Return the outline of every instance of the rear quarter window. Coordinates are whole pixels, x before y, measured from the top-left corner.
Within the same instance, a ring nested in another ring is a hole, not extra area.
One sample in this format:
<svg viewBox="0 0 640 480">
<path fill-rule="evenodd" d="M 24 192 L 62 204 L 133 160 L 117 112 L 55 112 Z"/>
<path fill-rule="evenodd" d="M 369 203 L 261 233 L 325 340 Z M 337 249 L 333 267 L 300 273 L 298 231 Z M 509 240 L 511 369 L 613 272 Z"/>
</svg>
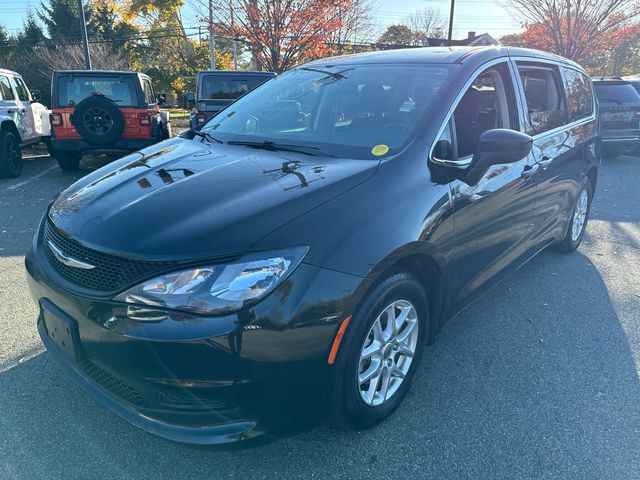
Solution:
<svg viewBox="0 0 640 480">
<path fill-rule="evenodd" d="M 584 74 L 577 70 L 563 67 L 563 78 L 569 116 L 569 121 L 576 121 L 590 116 L 594 113 L 593 91 L 590 79 Z"/>
</svg>

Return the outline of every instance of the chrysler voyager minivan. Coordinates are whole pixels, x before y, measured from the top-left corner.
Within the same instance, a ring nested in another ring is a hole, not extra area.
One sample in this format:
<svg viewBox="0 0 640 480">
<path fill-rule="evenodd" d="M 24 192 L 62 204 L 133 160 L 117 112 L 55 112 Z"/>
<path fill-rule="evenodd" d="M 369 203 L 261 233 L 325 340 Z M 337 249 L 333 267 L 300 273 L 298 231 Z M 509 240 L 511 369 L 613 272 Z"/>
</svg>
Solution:
<svg viewBox="0 0 640 480">
<path fill-rule="evenodd" d="M 272 428 L 269 400 L 306 392 L 326 398 L 333 419 L 360 429 L 380 423 L 396 409 L 408 391 L 426 345 L 436 338 L 446 320 L 547 246 L 571 253 L 582 241 L 597 180 L 597 107 L 591 81 L 581 66 L 556 56 L 523 48 L 463 48 L 400 49 L 318 60 L 293 69 L 265 83 L 217 114 L 201 129 L 138 151 L 86 176 L 58 195 L 47 209 L 26 259 L 30 288 L 40 310 L 37 326 L 45 346 L 75 381 L 103 405 L 145 430 L 184 443 L 222 443 L 253 437 Z"/>
</svg>

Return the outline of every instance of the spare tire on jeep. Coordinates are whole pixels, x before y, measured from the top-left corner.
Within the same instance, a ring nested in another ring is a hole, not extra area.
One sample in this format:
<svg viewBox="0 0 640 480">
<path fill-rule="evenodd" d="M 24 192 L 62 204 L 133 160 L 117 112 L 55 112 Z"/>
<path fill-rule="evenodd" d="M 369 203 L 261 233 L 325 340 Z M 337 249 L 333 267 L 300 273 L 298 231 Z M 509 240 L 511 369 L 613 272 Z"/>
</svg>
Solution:
<svg viewBox="0 0 640 480">
<path fill-rule="evenodd" d="M 117 104 L 110 99 L 102 95 L 93 95 L 83 100 L 76 106 L 75 110 L 70 119 L 77 131 L 79 135 L 92 145 L 103 146 L 108 145 L 119 139 L 124 128 L 124 117 Z"/>
</svg>

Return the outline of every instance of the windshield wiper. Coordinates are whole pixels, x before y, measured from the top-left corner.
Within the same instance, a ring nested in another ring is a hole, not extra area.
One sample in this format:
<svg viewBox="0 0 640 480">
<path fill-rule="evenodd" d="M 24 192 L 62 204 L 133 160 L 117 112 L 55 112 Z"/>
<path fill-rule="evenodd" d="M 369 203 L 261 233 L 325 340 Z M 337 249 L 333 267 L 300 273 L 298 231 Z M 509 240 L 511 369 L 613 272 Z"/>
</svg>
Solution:
<svg viewBox="0 0 640 480">
<path fill-rule="evenodd" d="M 220 144 L 225 143 L 205 132 L 198 130 L 191 129 L 184 133 L 183 135 L 192 135 L 192 137 L 197 136 L 206 140 L 213 143 L 218 143 Z"/>
<path fill-rule="evenodd" d="M 325 74 L 329 77 L 331 77 L 337 80 L 341 80 L 347 78 L 344 74 L 342 73 L 350 70 L 352 69 L 347 69 L 337 72 L 333 72 L 321 69 L 312 68 L 308 67 L 300 67 L 301 70 L 313 72 Z"/>
<path fill-rule="evenodd" d="M 316 147 L 300 145 L 279 143 L 267 140 L 261 142 L 253 141 L 232 141 L 226 142 L 230 145 L 237 145 L 272 151 L 288 151 L 300 153 L 308 155 L 319 156 L 337 157 L 337 155 L 322 150 Z"/>
</svg>

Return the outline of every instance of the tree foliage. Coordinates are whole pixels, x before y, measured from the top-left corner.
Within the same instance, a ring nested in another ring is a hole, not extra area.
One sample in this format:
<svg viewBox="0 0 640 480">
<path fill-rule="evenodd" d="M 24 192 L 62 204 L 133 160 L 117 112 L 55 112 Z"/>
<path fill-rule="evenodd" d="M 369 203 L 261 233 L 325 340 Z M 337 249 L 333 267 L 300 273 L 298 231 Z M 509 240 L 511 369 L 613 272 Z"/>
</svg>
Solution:
<svg viewBox="0 0 640 480">
<path fill-rule="evenodd" d="M 640 5 L 634 0 L 508 0 L 508 7 L 518 19 L 522 21 L 526 28 L 523 38 L 524 42 L 531 46 L 553 52 L 581 63 L 589 65 L 606 51 L 629 39 L 632 34 L 631 21 L 640 14 Z"/>
<path fill-rule="evenodd" d="M 221 23 L 223 36 L 242 38 L 258 63 L 268 70 L 281 72 L 307 59 L 322 56 L 331 52 L 331 36 L 345 25 L 346 15 L 354 5 L 353 0 L 336 0 L 329 2 L 325 0 L 226 0 L 219 7 L 219 12 L 223 7 L 225 13 Z M 233 22 L 229 17 L 233 13 Z"/>
</svg>

